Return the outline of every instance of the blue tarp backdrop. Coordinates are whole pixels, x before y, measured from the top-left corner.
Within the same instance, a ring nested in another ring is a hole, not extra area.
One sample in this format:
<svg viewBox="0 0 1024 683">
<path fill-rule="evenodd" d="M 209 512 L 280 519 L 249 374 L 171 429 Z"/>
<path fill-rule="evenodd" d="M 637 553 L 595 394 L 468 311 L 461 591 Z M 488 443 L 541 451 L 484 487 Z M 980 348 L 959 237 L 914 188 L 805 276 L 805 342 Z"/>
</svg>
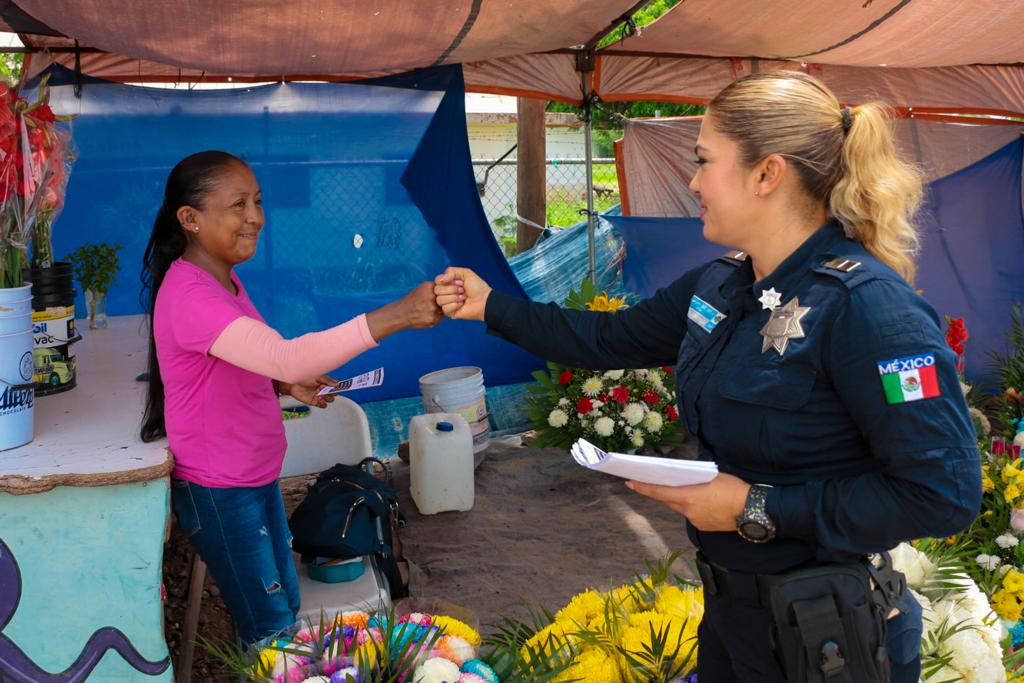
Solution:
<svg viewBox="0 0 1024 683">
<path fill-rule="evenodd" d="M 940 315 L 964 317 L 971 336 L 966 346 L 967 376 L 980 379 L 990 374 L 989 351 L 1004 352 L 1012 302 L 1024 302 L 1024 220 L 1021 209 L 1021 171 L 1024 141 L 1017 140 L 972 165 L 930 184 L 919 216 L 923 239 L 916 285 Z M 706 242 L 701 235 L 701 220 L 694 218 L 607 217 L 627 245 L 623 270 L 626 287 L 645 297 L 679 277 L 682 273 L 724 253 L 726 248 Z"/>
<path fill-rule="evenodd" d="M 71 173 L 65 209 L 54 226 L 55 251 L 59 258 L 83 242 L 117 242 L 123 246 L 119 279 L 108 296 L 109 315 L 141 313 L 139 275 L 142 257 L 171 167 L 184 156 L 205 149 L 222 149 L 249 161 L 261 185 L 267 220 L 255 258 L 237 268 L 255 303 L 271 325 L 287 337 L 335 325 L 394 300 L 452 264 L 472 267 L 497 289 L 524 296 L 492 234 L 479 201 L 468 148 L 461 68 L 443 67 L 378 80 L 339 84 L 276 84 L 242 89 L 181 91 L 129 86 L 86 78 L 80 99 L 74 95 L 73 73 L 60 69 L 51 72 L 51 103 L 56 113 L 76 115 L 73 127 L 79 157 Z M 339 374 L 345 377 L 384 365 L 385 385 L 351 395 L 360 403 L 416 395 L 421 374 L 456 365 L 480 365 L 489 386 L 525 381 L 542 361 L 486 333 L 482 324 L 446 321 L 432 330 L 400 333 L 345 366 Z M 81 294 L 75 304 L 84 312 Z"/>
</svg>

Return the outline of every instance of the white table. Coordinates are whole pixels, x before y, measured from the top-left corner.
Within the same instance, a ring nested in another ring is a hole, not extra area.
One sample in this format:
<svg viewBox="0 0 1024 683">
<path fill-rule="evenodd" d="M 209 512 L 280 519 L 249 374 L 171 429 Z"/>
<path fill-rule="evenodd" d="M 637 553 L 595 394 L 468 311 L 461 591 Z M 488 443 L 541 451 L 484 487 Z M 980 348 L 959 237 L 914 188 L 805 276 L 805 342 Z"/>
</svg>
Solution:
<svg viewBox="0 0 1024 683">
<path fill-rule="evenodd" d="M 96 649 L 89 641 L 101 629 L 114 626 L 145 660 L 158 663 L 159 673 L 142 673 L 146 665 L 130 665 L 128 648 L 108 652 L 91 664 L 90 681 L 170 681 L 172 676 L 164 634 L 160 591 L 164 535 L 169 513 L 169 474 L 174 464 L 164 442 L 145 444 L 138 437 L 146 385 L 134 379 L 147 368 L 147 331 L 143 316 L 112 317 L 106 330 L 82 330 L 84 339 L 73 347 L 77 359 L 78 386 L 68 392 L 35 398 L 35 439 L 27 445 L 0 453 L 0 539 L 6 547 L 0 547 L 0 611 L 14 614 L 0 633 L 0 648 L 12 644 L 25 653 L 29 665 L 54 675 L 68 668 L 82 652 Z M 16 586 L 4 583 L 4 569 L 16 564 Z M 42 675 L 23 671 L 32 680 Z"/>
</svg>

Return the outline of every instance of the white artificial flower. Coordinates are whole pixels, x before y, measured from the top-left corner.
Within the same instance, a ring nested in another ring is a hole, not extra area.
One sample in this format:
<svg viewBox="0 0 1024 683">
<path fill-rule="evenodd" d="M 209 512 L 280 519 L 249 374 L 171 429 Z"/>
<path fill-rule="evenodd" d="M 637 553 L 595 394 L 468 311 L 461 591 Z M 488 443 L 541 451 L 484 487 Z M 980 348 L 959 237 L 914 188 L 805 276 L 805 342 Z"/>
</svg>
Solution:
<svg viewBox="0 0 1024 683">
<path fill-rule="evenodd" d="M 416 668 L 413 677 L 413 683 L 441 683 L 444 681 L 454 681 L 458 679 L 460 675 L 459 667 L 449 660 L 439 657 L 428 659 L 422 664 Z"/>
<path fill-rule="evenodd" d="M 890 552 L 893 567 L 906 575 L 908 585 L 914 588 L 921 588 L 935 569 L 935 566 L 924 553 L 920 552 L 909 543 L 901 543 Z"/>
<path fill-rule="evenodd" d="M 558 404 L 560 406 L 565 406 L 569 405 L 570 401 L 566 398 L 565 399 L 564 397 L 559 399 Z"/>
<path fill-rule="evenodd" d="M 616 421 L 616 425 L 620 427 L 626 426 L 624 420 L 620 419 Z"/>
<path fill-rule="evenodd" d="M 1024 448 L 1024 431 L 1018 432 L 1015 436 L 1013 440 L 1013 444 Z"/>
<path fill-rule="evenodd" d="M 560 409 L 556 408 L 549 413 L 548 420 L 549 425 L 556 428 L 564 427 L 568 421 L 568 416 L 566 412 Z"/>
<path fill-rule="evenodd" d="M 646 410 L 644 406 L 639 403 L 633 402 L 626 405 L 622 413 L 623 418 L 631 425 L 638 425 L 644 418 Z"/>
<path fill-rule="evenodd" d="M 647 369 L 638 369 L 632 371 L 635 378 L 645 381 L 649 379 L 650 373 Z"/>
<path fill-rule="evenodd" d="M 975 559 L 978 564 L 983 568 L 989 570 L 994 570 L 1002 563 L 999 557 L 986 554 L 979 554 Z"/>
<path fill-rule="evenodd" d="M 968 384 L 961 381 L 960 383 L 960 387 L 964 396 L 966 396 L 969 392 L 972 386 Z"/>
<path fill-rule="evenodd" d="M 601 408 L 606 403 L 600 400 L 594 400 L 593 402 L 592 400 L 592 405 L 595 410 Z"/>
<path fill-rule="evenodd" d="M 622 378 L 624 374 L 624 370 L 611 370 L 604 373 L 604 377 L 610 380 L 617 381 Z"/>
<path fill-rule="evenodd" d="M 649 380 L 653 388 L 659 392 L 663 392 L 665 390 L 665 386 L 662 379 L 661 373 L 655 372 L 651 374 Z"/>
<path fill-rule="evenodd" d="M 632 436 L 634 430 L 631 426 L 627 426 L 624 428 L 624 432 L 625 432 L 627 436 Z"/>
<path fill-rule="evenodd" d="M 631 441 L 634 447 L 639 448 L 643 446 L 645 442 L 643 434 L 641 430 L 637 430 L 633 433 Z"/>
<path fill-rule="evenodd" d="M 1019 543 L 1019 539 L 1011 533 L 1005 533 L 995 538 L 995 541 L 1000 548 L 1005 549 L 1016 547 Z"/>
<path fill-rule="evenodd" d="M 659 412 L 653 411 L 649 411 L 644 418 L 644 425 L 649 432 L 656 433 L 662 429 L 663 425 L 663 420 Z"/>
<path fill-rule="evenodd" d="M 598 377 L 591 377 L 584 381 L 581 387 L 582 392 L 588 397 L 593 398 L 599 395 L 603 389 L 603 384 Z"/>
<path fill-rule="evenodd" d="M 609 436 L 614 432 L 615 423 L 610 417 L 601 417 L 595 421 L 594 428 L 598 435 L 605 437 Z"/>
<path fill-rule="evenodd" d="M 602 412 L 599 410 L 595 408 L 589 415 L 591 418 L 596 420 L 602 416 Z"/>
</svg>

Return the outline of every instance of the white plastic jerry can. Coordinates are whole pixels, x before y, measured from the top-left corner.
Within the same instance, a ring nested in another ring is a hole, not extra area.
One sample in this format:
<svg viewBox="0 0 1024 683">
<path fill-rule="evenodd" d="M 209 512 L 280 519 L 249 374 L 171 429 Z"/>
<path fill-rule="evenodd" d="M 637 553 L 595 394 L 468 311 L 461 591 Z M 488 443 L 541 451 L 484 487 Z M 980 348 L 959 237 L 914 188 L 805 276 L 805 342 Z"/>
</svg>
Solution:
<svg viewBox="0 0 1024 683">
<path fill-rule="evenodd" d="M 410 493 L 420 513 L 427 515 L 447 511 L 466 511 L 472 509 L 474 502 L 474 462 L 473 439 L 468 422 L 460 414 L 433 413 L 412 417 L 409 428 L 410 454 Z"/>
</svg>

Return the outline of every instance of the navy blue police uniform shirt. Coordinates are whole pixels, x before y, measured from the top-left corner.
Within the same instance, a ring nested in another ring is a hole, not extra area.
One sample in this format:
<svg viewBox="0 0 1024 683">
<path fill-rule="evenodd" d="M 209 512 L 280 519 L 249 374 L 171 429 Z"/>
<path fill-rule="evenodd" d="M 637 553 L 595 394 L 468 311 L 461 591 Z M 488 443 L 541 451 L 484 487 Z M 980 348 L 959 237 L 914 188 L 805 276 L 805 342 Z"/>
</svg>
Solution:
<svg viewBox="0 0 1024 683">
<path fill-rule="evenodd" d="M 956 372 L 954 355 L 946 346 L 936 313 L 902 278 L 845 235 L 838 223 L 827 223 L 789 256 L 770 276 L 755 284 L 751 261 L 724 257 L 691 271 L 638 305 L 614 314 L 567 310 L 491 292 L 484 317 L 490 331 L 543 357 L 571 366 L 595 369 L 639 368 L 674 365 L 680 418 L 699 442 L 700 458 L 716 461 L 720 470 L 752 483 L 768 484 L 767 511 L 777 528 L 776 539 L 760 545 L 747 542 L 735 532 L 701 532 L 688 524 L 690 539 L 713 561 L 726 569 L 772 574 L 813 562 L 846 562 L 864 554 L 889 549 L 907 539 L 955 534 L 968 526 L 979 512 L 982 490 L 976 438 Z"/>
</svg>

